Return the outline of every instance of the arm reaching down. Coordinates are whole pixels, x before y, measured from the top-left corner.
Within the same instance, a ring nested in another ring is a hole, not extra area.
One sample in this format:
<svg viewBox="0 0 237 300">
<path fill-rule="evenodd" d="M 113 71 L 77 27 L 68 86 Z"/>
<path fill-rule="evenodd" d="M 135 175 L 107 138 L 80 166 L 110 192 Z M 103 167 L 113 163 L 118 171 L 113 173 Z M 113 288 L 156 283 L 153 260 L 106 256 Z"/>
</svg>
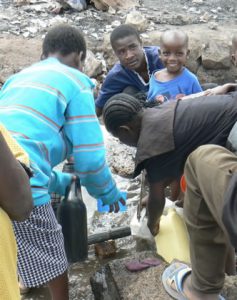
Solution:
<svg viewBox="0 0 237 300">
<path fill-rule="evenodd" d="M 102 199 L 103 203 L 111 205 L 111 211 L 117 211 L 119 206 L 114 203 L 122 200 L 121 192 L 117 189 L 116 185 L 106 161 L 105 154 L 105 150 L 102 132 L 97 118 L 95 112 L 94 100 L 90 89 L 83 90 L 70 101 L 67 110 L 67 121 L 65 127 L 65 132 L 73 147 L 73 154 L 75 166 L 75 170 L 81 181 L 81 184 L 84 185 L 91 196 L 97 199 Z"/>
<path fill-rule="evenodd" d="M 170 181 L 162 181 L 155 183 L 151 183 L 149 189 L 149 196 L 147 205 L 148 215 L 148 226 L 153 236 L 157 235 L 157 234 L 159 230 L 159 224 L 161 215 L 162 215 L 165 204 L 165 187 L 169 185 Z"/>
<path fill-rule="evenodd" d="M 2 134 L 0 132 L 0 146 L 1 150 L 0 161 L 0 206 L 9 216 L 13 220 L 22 221 L 29 217 L 30 213 L 33 208 L 33 204 L 32 199 L 29 178 L 23 167 L 21 165 L 15 158 L 8 146 Z"/>
</svg>

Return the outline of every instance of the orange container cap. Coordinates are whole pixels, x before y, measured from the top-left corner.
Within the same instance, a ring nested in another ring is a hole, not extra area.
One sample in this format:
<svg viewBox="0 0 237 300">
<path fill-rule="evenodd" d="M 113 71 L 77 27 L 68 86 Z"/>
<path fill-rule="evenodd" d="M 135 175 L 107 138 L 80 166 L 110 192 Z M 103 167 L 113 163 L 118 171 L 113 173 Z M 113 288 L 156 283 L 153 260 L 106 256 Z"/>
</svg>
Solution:
<svg viewBox="0 0 237 300">
<path fill-rule="evenodd" d="M 183 193 L 186 191 L 186 185 L 187 187 L 185 177 L 183 174 L 180 180 L 180 186 Z"/>
</svg>

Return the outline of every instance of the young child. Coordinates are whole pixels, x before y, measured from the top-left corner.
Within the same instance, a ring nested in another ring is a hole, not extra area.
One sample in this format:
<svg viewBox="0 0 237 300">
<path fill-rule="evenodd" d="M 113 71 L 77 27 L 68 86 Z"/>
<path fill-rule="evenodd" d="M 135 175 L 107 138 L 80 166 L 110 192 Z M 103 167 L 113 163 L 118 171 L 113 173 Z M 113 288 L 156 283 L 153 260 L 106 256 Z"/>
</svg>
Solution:
<svg viewBox="0 0 237 300">
<path fill-rule="evenodd" d="M 161 35 L 160 42 L 160 48 L 159 53 L 165 69 L 159 70 L 153 73 L 150 80 L 150 87 L 148 93 L 148 101 L 155 101 L 161 103 L 183 97 L 183 96 L 192 94 L 197 93 L 203 91 L 198 81 L 197 77 L 186 68 L 184 66 L 190 51 L 189 52 L 188 45 L 188 38 L 187 34 L 182 31 L 174 30 L 170 30 L 165 32 Z"/>
</svg>

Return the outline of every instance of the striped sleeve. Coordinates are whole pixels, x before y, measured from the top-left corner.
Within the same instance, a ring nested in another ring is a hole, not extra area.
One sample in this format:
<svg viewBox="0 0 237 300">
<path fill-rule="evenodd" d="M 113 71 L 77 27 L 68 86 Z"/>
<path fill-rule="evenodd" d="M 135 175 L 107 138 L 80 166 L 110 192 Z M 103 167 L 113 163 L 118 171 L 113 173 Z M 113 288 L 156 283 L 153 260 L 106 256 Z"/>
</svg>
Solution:
<svg viewBox="0 0 237 300">
<path fill-rule="evenodd" d="M 88 191 L 90 195 L 97 199 L 101 198 L 104 204 L 111 204 L 117 201 L 121 198 L 121 193 L 117 188 L 114 180 L 106 162 L 105 155 L 105 150 L 102 132 L 97 118 L 95 112 L 95 106 L 93 97 L 90 89 L 83 89 L 68 103 L 65 128 L 66 135 L 73 147 L 73 154 L 75 162 L 75 169 L 79 176 L 82 184 Z"/>
</svg>

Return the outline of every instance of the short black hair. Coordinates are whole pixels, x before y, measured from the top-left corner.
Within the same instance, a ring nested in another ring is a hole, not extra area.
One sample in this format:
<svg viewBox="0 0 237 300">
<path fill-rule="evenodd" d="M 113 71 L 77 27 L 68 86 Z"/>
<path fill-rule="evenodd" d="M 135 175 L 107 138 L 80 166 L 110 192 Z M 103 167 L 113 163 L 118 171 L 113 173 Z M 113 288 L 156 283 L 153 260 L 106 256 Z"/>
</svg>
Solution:
<svg viewBox="0 0 237 300">
<path fill-rule="evenodd" d="M 44 39 L 42 48 L 43 52 L 42 55 L 47 58 L 49 54 L 58 52 L 62 55 L 65 56 L 74 52 L 78 53 L 82 52 L 82 60 L 85 60 L 86 56 L 86 42 L 82 32 L 78 29 L 72 26 L 65 24 L 62 24 L 55 26 L 49 30 Z"/>
<path fill-rule="evenodd" d="M 134 119 L 142 109 L 143 108 L 142 104 L 139 100 L 132 96 L 124 93 L 120 93 L 115 95 L 108 100 L 105 105 L 103 109 L 103 118 L 106 129 L 114 135 L 119 127 L 128 123 Z"/>
<path fill-rule="evenodd" d="M 141 42 L 141 39 L 138 30 L 134 27 L 130 25 L 124 24 L 115 28 L 112 32 L 110 36 L 110 41 L 112 48 L 113 46 L 115 41 L 117 41 L 119 39 L 124 38 L 128 36 L 134 36 L 139 40 L 137 41 Z"/>
</svg>

